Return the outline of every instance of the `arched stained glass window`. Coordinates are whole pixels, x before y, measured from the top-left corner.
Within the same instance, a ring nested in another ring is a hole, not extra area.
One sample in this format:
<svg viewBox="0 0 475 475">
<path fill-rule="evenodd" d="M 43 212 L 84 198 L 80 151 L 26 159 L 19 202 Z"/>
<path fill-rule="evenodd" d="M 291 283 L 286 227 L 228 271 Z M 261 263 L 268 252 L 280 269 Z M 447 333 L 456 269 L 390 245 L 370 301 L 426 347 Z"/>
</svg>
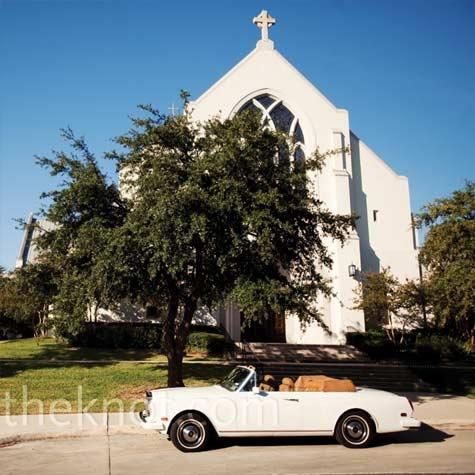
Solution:
<svg viewBox="0 0 475 475">
<path fill-rule="evenodd" d="M 295 138 L 296 142 L 305 143 L 304 137 L 298 119 L 285 105 L 280 98 L 278 99 L 266 94 L 266 95 L 257 96 L 246 103 L 240 108 L 239 112 L 242 112 L 246 110 L 253 110 L 262 114 L 263 120 L 271 129 L 284 132 Z"/>
<path fill-rule="evenodd" d="M 262 115 L 262 122 L 268 127 L 273 130 L 277 130 L 285 133 L 294 139 L 296 146 L 294 156 L 294 161 L 303 163 L 305 155 L 303 149 L 305 142 L 303 133 L 298 119 L 286 106 L 281 99 L 276 98 L 266 94 L 255 97 L 247 102 L 240 108 L 239 112 L 250 110 L 254 110 Z"/>
</svg>

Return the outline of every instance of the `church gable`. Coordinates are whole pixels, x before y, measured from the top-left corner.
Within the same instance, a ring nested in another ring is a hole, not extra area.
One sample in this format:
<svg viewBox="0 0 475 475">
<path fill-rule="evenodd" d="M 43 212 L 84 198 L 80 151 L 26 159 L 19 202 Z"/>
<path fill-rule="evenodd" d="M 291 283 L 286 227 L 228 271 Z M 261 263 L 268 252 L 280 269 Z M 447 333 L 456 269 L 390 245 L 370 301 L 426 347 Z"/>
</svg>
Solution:
<svg viewBox="0 0 475 475">
<path fill-rule="evenodd" d="M 205 120 L 212 116 L 218 116 L 225 118 L 231 116 L 253 101 L 268 96 L 281 101 L 282 107 L 286 107 L 299 121 L 298 125 L 308 139 L 306 145 L 314 148 L 317 144 L 314 135 L 320 135 L 317 145 L 327 148 L 331 148 L 330 129 L 342 130 L 347 136 L 348 132 L 348 119 L 346 110 L 338 109 L 322 94 L 292 65 L 274 48 L 273 42 L 269 39 L 267 30 L 263 29 L 262 39 L 258 41 L 255 49 L 197 99 L 189 104 L 193 115 L 196 120 Z M 255 23 L 260 26 L 258 21 L 256 17 Z"/>
</svg>

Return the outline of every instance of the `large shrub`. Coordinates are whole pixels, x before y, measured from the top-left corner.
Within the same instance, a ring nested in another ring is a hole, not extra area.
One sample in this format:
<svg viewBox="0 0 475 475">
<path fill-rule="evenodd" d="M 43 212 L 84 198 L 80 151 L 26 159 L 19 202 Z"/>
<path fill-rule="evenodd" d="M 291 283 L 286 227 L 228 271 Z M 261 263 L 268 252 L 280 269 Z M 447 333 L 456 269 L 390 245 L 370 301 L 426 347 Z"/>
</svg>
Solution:
<svg viewBox="0 0 475 475">
<path fill-rule="evenodd" d="M 388 337 L 387 333 L 383 330 L 370 330 L 366 332 L 355 332 L 347 333 L 346 337 L 348 344 L 352 345 L 365 353 L 369 356 L 376 359 L 392 358 L 396 355 L 397 349 L 395 345 Z"/>
<path fill-rule="evenodd" d="M 464 344 L 452 337 L 439 335 L 429 335 L 431 336 L 418 335 L 415 341 L 415 353 L 419 359 L 437 362 L 441 360 L 459 360 L 469 355 L 468 352 Z"/>
<path fill-rule="evenodd" d="M 226 350 L 227 346 L 224 336 L 220 334 L 204 332 L 191 332 L 188 338 L 187 345 L 187 351 L 204 353 L 215 356 L 222 356 Z"/>
<path fill-rule="evenodd" d="M 461 341 L 449 336 L 436 334 L 423 334 L 420 330 L 405 333 L 404 338 L 400 344 L 394 345 L 383 330 L 370 330 L 367 332 L 353 332 L 346 335 L 348 344 L 352 345 L 374 359 L 391 359 L 395 358 L 407 360 L 416 360 L 426 362 L 454 361 L 466 358 L 469 354 L 467 347 Z"/>
<path fill-rule="evenodd" d="M 57 335 L 64 337 L 73 345 L 78 346 L 102 348 L 150 348 L 161 349 L 162 329 L 160 325 L 149 323 L 121 322 L 119 323 L 84 323 L 79 331 L 74 335 L 64 332 Z"/>
<path fill-rule="evenodd" d="M 55 329 L 56 335 L 66 339 L 71 344 L 75 346 L 103 348 L 118 348 L 151 349 L 162 350 L 162 325 L 148 322 L 117 322 L 113 323 L 99 322 L 88 322 L 82 324 L 79 330 L 73 334 L 69 333 L 66 328 L 59 326 Z M 205 353 L 209 355 L 222 356 L 227 348 L 224 336 L 220 332 L 220 328 L 203 325 L 192 326 L 187 345 L 187 351 Z"/>
</svg>

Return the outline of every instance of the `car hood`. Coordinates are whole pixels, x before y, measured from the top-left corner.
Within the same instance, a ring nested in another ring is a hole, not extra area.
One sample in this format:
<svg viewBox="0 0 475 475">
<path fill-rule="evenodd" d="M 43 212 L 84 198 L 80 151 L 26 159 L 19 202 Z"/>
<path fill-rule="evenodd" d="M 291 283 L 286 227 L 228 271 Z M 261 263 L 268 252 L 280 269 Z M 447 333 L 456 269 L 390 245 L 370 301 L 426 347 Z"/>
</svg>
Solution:
<svg viewBox="0 0 475 475">
<path fill-rule="evenodd" d="M 153 390 L 152 392 L 153 396 L 160 397 L 192 397 L 206 397 L 214 395 L 221 395 L 228 392 L 226 389 L 219 385 L 212 385 L 214 386 L 196 387 L 186 387 L 168 388 Z"/>
</svg>

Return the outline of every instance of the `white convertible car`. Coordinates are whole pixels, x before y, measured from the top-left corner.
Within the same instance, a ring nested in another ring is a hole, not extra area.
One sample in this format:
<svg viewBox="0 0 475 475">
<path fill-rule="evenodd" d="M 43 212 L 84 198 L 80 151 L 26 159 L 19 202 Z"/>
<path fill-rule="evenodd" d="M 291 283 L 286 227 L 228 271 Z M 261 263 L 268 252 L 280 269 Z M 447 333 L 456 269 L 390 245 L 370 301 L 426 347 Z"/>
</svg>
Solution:
<svg viewBox="0 0 475 475">
<path fill-rule="evenodd" d="M 349 448 L 368 447 L 377 433 L 387 433 L 419 428 L 421 423 L 412 417 L 413 409 L 411 402 L 406 398 L 387 392 L 366 388 L 354 387 L 350 380 L 340 380 L 321 376 L 301 376 L 295 381 L 290 378 L 283 378 L 279 386 L 271 375 L 266 375 L 260 385 L 255 369 L 251 366 L 237 366 L 219 385 L 199 388 L 175 388 L 151 390 L 146 393 L 146 409 L 139 414 L 144 427 L 157 430 L 168 436 L 179 450 L 187 452 L 205 450 L 212 436 L 225 437 L 273 436 L 335 436 L 338 442 Z"/>
</svg>

